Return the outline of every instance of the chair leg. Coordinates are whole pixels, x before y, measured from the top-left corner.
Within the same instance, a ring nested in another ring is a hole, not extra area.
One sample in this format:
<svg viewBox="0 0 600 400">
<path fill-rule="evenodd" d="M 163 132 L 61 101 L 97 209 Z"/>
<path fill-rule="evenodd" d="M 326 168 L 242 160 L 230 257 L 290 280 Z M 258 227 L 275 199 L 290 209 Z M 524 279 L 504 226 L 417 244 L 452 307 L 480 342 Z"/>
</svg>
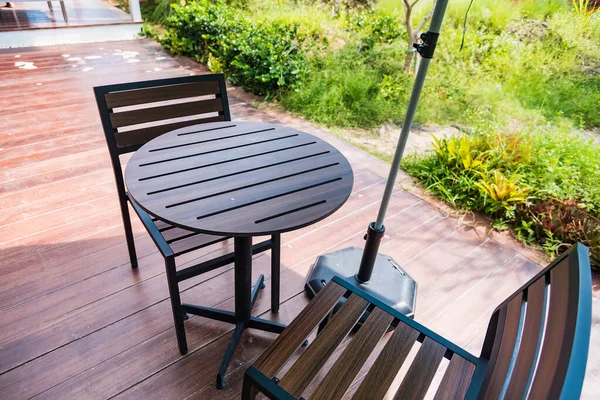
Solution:
<svg viewBox="0 0 600 400">
<path fill-rule="evenodd" d="M 167 277 L 170 297 L 175 328 L 178 345 L 180 353 L 184 356 L 187 352 L 187 344 L 184 325 L 184 313 L 181 306 L 181 302 L 177 279 L 176 278 L 176 271 L 175 260 L 173 256 L 165 258 L 166 273 Z"/>
<path fill-rule="evenodd" d="M 131 223 L 129 210 L 127 201 L 125 198 L 121 199 L 121 209 L 122 217 L 128 249 L 131 264 L 132 268 L 137 268 L 138 264 L 133 233 Z"/>
<path fill-rule="evenodd" d="M 51 1 L 47 1 L 48 6 L 49 10 L 49 11 L 53 12 L 54 10 L 53 11 L 53 6 Z"/>
<path fill-rule="evenodd" d="M 271 237 L 272 243 L 271 253 L 272 257 L 271 262 L 272 266 L 271 277 L 271 311 L 276 313 L 279 311 L 280 297 L 280 272 L 281 234 L 276 234 Z"/>
<path fill-rule="evenodd" d="M 253 400 L 257 397 L 258 391 L 252 380 L 249 376 L 245 375 L 243 381 L 242 396 L 242 400 Z"/>
<path fill-rule="evenodd" d="M 65 22 L 68 22 L 68 18 L 65 6 L 64 1 L 60 1 L 60 4 L 63 17 Z"/>
</svg>

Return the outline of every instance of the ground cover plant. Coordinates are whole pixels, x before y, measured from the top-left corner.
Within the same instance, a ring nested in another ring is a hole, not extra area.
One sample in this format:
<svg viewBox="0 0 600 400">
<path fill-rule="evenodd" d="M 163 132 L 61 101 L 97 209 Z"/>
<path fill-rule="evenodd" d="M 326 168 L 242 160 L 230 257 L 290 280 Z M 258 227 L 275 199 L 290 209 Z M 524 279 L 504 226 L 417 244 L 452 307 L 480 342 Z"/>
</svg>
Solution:
<svg viewBox="0 0 600 400">
<path fill-rule="evenodd" d="M 425 185 L 427 189 L 457 208 L 483 212 L 493 218 L 497 227 L 501 229 L 512 227 L 519 239 L 526 243 L 539 245 L 552 254 L 560 252 L 573 243 L 582 242 L 590 248 L 596 266 L 600 265 L 600 167 L 600 147 L 590 141 L 563 131 L 542 127 L 528 131 L 517 131 L 508 133 L 500 131 L 478 131 L 470 135 L 454 136 L 436 141 L 434 154 L 426 156 L 412 155 L 405 159 L 403 167 Z"/>
<path fill-rule="evenodd" d="M 459 0 L 450 2 L 436 54 L 430 68 L 415 123 L 466 126 L 472 133 L 438 142 L 434 153 L 409 159 L 403 167 L 433 193 L 458 208 L 480 211 L 493 219 L 498 229 L 511 228 L 519 239 L 554 253 L 579 240 L 591 246 L 598 260 L 600 204 L 597 185 L 600 175 L 593 166 L 600 165 L 599 145 L 582 140 L 574 131 L 600 128 L 600 14 L 591 0 L 516 0 L 476 0 L 470 9 L 465 29 L 465 14 L 470 0 Z M 162 35 L 148 28 L 172 53 L 193 57 L 213 71 L 223 71 L 232 82 L 318 124 L 330 127 L 372 130 L 387 122 L 401 123 L 414 78 L 414 62 L 406 63 L 408 34 L 403 0 L 355 1 L 305 0 L 196 0 L 192 1 L 150 0 L 141 7 L 146 19 L 162 25 Z M 431 0 L 421 0 L 412 10 L 412 26 L 417 28 L 431 10 Z"/>
</svg>

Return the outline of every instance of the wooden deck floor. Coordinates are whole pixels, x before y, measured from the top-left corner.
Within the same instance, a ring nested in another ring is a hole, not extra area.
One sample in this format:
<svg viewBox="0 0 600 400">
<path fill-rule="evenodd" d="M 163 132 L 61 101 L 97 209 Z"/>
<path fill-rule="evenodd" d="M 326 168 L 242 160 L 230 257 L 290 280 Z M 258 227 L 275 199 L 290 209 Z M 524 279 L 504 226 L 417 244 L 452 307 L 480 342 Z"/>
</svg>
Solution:
<svg viewBox="0 0 600 400">
<path fill-rule="evenodd" d="M 127 23 L 132 21 L 131 15 L 113 6 L 102 0 L 71 0 L 65 2 L 66 10 L 69 21 L 65 23 L 58 0 L 53 3 L 53 13 L 49 9 L 45 1 L 35 2 L 13 2 L 13 8 L 4 8 L 4 3 L 0 1 L 0 32 L 9 31 L 65 27 Z"/>
<path fill-rule="evenodd" d="M 244 369 L 272 342 L 273 334 L 251 331 L 245 334 L 230 367 L 227 388 L 218 392 L 212 383 L 231 333 L 231 325 L 195 317 L 186 322 L 190 354 L 181 358 L 176 344 L 162 259 L 139 223 L 134 222 L 140 267 L 134 272 L 129 265 L 111 169 L 91 90 L 94 85 L 186 75 L 203 72 L 194 63 L 169 57 L 153 41 L 131 41 L 0 51 L 0 330 L 0 399 L 90 399 L 95 398 L 238 399 Z M 478 355 L 489 317 L 497 304 L 534 274 L 540 267 L 513 248 L 463 226 L 427 202 L 398 188 L 389 209 L 382 250 L 400 262 L 419 283 L 416 319 Z M 331 217 L 309 228 L 283 235 L 282 262 L 282 306 L 278 316 L 269 313 L 269 290 L 261 293 L 254 314 L 288 323 L 308 302 L 302 290 L 307 271 L 318 254 L 350 246 L 361 246 L 366 225 L 375 217 L 388 166 L 307 123 L 285 114 L 266 114 L 245 103 L 232 91 L 230 99 L 234 119 L 279 121 L 316 134 L 341 149 L 352 163 L 356 176 L 354 191 L 345 206 Z M 231 309 L 233 305 L 233 266 L 227 266 L 184 283 L 183 301 Z M 600 309 L 595 297 L 593 338 L 583 398 L 597 399 L 600 379 Z M 185 262 L 216 255 L 232 248 L 228 242 L 183 257 Z M 269 252 L 255 258 L 254 273 L 269 276 Z"/>
</svg>

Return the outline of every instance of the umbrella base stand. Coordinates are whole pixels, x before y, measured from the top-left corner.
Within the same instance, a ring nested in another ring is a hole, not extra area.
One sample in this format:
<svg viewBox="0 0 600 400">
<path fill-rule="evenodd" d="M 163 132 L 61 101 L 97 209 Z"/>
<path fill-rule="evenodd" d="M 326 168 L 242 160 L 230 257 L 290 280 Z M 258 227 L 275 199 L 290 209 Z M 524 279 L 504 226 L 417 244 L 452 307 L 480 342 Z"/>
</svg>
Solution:
<svg viewBox="0 0 600 400">
<path fill-rule="evenodd" d="M 351 247 L 334 252 L 319 256 L 310 270 L 305 286 L 305 291 L 311 299 L 336 275 L 348 280 L 369 294 L 377 298 L 410 318 L 414 316 L 417 287 L 416 281 L 411 277 L 389 256 L 377 253 L 371 278 L 368 282 L 363 284 L 357 281 L 355 276 L 363 254 L 363 249 Z M 336 306 L 335 313 L 342 303 L 341 303 Z"/>
</svg>

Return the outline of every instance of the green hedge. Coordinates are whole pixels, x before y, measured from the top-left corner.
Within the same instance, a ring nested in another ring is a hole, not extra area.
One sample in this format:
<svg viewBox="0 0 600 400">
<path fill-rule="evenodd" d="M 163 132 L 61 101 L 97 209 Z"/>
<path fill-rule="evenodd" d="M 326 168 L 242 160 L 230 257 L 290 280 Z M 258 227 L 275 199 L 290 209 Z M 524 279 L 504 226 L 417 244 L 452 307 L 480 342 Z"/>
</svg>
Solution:
<svg viewBox="0 0 600 400">
<path fill-rule="evenodd" d="M 292 88 L 306 72 L 307 52 L 313 47 L 313 42 L 298 32 L 298 25 L 273 22 L 266 23 L 252 20 L 221 1 L 214 2 L 203 0 L 183 6 L 174 5 L 172 14 L 165 23 L 166 33 L 162 40 L 162 44 L 173 53 L 195 57 L 199 61 L 206 64 L 215 72 L 225 71 L 230 82 L 256 94 L 274 97 L 280 91 Z"/>
</svg>

